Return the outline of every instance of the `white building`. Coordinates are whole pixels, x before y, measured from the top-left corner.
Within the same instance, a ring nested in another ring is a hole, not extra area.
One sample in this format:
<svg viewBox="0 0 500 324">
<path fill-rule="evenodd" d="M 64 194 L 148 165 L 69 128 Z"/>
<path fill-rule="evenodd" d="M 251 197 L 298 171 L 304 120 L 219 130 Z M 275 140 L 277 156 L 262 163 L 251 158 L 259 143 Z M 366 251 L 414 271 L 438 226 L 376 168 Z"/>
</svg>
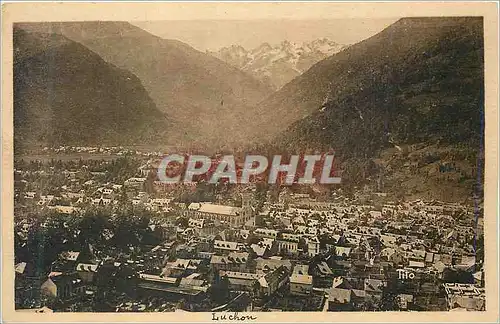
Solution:
<svg viewBox="0 0 500 324">
<path fill-rule="evenodd" d="M 313 287 L 313 279 L 311 275 L 305 274 L 301 274 L 293 273 L 290 277 L 290 294 L 293 295 L 300 296 L 307 295 L 311 294 Z"/>
<path fill-rule="evenodd" d="M 254 226 L 255 222 L 254 209 L 250 206 L 250 202 L 246 199 L 243 199 L 243 207 L 236 207 L 206 203 L 194 203 L 190 204 L 184 214 L 186 217 L 197 218 L 201 218 L 225 223 L 231 225 L 232 227 L 249 226 Z"/>
<path fill-rule="evenodd" d="M 315 256 L 319 254 L 320 248 L 320 244 L 319 239 L 315 236 L 311 237 L 308 237 L 307 240 L 308 255 L 311 256 Z"/>
</svg>

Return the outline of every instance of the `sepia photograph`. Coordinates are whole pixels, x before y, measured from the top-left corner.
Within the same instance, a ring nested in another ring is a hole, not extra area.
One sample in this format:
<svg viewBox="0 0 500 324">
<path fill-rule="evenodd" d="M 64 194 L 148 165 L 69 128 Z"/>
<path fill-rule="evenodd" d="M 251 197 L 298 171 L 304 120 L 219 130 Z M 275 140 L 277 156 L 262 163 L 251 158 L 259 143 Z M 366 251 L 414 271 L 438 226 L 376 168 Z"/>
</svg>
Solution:
<svg viewBox="0 0 500 324">
<path fill-rule="evenodd" d="M 35 322 L 61 313 L 122 316 L 157 314 L 156 319 L 194 321 L 277 321 L 267 313 L 291 319 L 330 321 L 340 314 L 388 314 L 429 315 L 428 319 L 481 319 L 480 314 L 498 315 L 497 151 L 498 139 L 498 30 L 498 4 L 478 3 L 476 11 L 457 5 L 458 13 L 410 10 L 419 3 L 370 5 L 384 15 L 356 3 L 215 3 L 180 3 L 139 5 L 137 10 L 124 10 L 131 18 L 109 12 L 120 4 L 59 4 L 68 14 L 50 17 L 48 11 L 57 4 L 40 4 L 40 17 L 33 8 L 15 16 L 16 3 L 2 7 L 9 22 L 2 25 L 4 65 L 11 64 L 3 79 L 2 124 L 2 205 L 2 241 L 3 270 L 8 269 L 8 299 L 2 302 L 14 311 L 9 320 L 14 323 L 18 314 Z M 352 15 L 357 6 L 366 15 Z M 199 15 L 187 13 L 200 7 Z"/>
</svg>

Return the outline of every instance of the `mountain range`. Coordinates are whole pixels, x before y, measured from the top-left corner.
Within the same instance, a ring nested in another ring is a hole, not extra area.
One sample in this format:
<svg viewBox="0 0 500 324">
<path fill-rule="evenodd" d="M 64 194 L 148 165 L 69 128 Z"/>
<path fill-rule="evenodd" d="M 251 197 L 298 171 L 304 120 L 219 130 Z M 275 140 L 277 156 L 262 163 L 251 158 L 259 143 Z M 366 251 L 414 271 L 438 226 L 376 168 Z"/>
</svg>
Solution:
<svg viewBox="0 0 500 324">
<path fill-rule="evenodd" d="M 433 18 L 403 18 L 372 37 L 347 47 L 323 39 L 300 47 L 287 42 L 274 47 L 265 44 L 251 51 L 235 46 L 210 54 L 200 52 L 179 41 L 162 39 L 124 22 L 24 23 L 14 25 L 14 118 L 16 143 L 83 144 L 91 142 L 122 144 L 147 142 L 218 147 L 228 144 L 250 145 L 288 152 L 335 150 L 345 184 L 377 183 L 377 188 L 389 187 L 397 193 L 448 200 L 465 198 L 482 193 L 481 174 L 484 163 L 484 97 L 483 26 L 481 17 L 437 17 Z M 273 81 L 262 76 L 274 74 L 273 70 L 284 73 Z M 306 59 L 307 53 L 318 53 L 315 58 Z"/>
<path fill-rule="evenodd" d="M 401 19 L 378 34 L 320 62 L 275 93 L 258 107 L 260 115 L 267 116 L 271 113 L 293 124 L 271 141 L 287 152 L 302 150 L 335 150 L 346 180 L 359 183 L 368 178 L 384 177 L 391 188 L 399 188 L 404 184 L 400 191 L 430 198 L 472 197 L 475 189 L 480 193 L 481 182 L 476 180 L 484 162 L 483 142 L 484 128 L 484 47 L 482 18 L 441 18 L 409 18 Z"/>
<path fill-rule="evenodd" d="M 322 38 L 309 42 L 305 42 L 301 45 L 287 41 L 286 40 L 276 46 L 272 46 L 268 43 L 264 43 L 254 49 L 248 50 L 239 45 L 235 45 L 221 48 L 217 51 L 208 53 L 231 65 L 236 67 L 250 74 L 259 80 L 277 90 L 296 77 L 300 75 L 316 63 L 332 55 L 341 51 L 348 46 L 339 44 L 326 38 Z"/>
<path fill-rule="evenodd" d="M 252 120 L 251 108 L 271 93 L 272 89 L 244 72 L 209 55 L 198 51 L 186 44 L 175 40 L 162 39 L 126 22 L 54 22 L 50 23 L 20 23 L 15 26 L 23 30 L 49 35 L 56 34 L 78 43 L 98 55 L 105 61 L 119 68 L 128 70 L 141 80 L 143 86 L 155 104 L 157 109 L 172 122 L 167 130 L 168 136 L 156 140 L 160 142 L 170 142 L 190 144 L 198 142 L 204 145 L 218 145 L 229 142 L 243 142 L 248 140 L 248 133 L 254 128 L 247 120 Z"/>
<path fill-rule="evenodd" d="M 60 35 L 34 33 L 14 28 L 14 138 L 16 151 L 31 145 L 82 144 L 130 144 L 149 141 L 163 132 L 170 124 L 168 120 L 157 108 L 138 78 L 128 71 L 105 62 L 102 58 L 85 47 Z"/>
</svg>

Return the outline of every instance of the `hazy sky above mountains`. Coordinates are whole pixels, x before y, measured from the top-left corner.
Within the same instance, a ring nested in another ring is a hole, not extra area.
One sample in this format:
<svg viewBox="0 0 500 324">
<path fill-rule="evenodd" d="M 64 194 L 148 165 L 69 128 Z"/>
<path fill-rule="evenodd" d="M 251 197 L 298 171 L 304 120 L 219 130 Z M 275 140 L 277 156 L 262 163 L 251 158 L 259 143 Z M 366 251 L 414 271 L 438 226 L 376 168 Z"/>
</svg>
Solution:
<svg viewBox="0 0 500 324">
<path fill-rule="evenodd" d="M 265 42 L 274 45 L 286 40 L 300 44 L 306 42 L 325 37 L 342 44 L 353 44 L 374 35 L 400 18 L 385 18 L 375 19 L 355 18 L 353 19 L 316 20 L 207 20 L 185 21 L 165 21 L 131 22 L 135 25 L 163 38 L 179 40 L 188 44 L 201 51 L 210 50 L 217 50 L 222 47 L 234 45 L 240 45 L 247 49 L 252 49 Z"/>
</svg>

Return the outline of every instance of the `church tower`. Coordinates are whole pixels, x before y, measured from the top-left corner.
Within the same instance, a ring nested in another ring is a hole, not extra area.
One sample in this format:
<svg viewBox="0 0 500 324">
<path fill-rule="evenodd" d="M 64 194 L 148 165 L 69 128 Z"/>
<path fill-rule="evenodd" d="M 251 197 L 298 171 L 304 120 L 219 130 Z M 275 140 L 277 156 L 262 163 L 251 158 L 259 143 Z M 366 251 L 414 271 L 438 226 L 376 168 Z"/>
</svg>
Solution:
<svg viewBox="0 0 500 324">
<path fill-rule="evenodd" d="M 255 226 L 255 209 L 253 206 L 253 193 L 251 192 L 243 192 L 241 193 L 242 199 L 242 212 L 244 220 L 245 225 L 248 226 Z"/>
</svg>

